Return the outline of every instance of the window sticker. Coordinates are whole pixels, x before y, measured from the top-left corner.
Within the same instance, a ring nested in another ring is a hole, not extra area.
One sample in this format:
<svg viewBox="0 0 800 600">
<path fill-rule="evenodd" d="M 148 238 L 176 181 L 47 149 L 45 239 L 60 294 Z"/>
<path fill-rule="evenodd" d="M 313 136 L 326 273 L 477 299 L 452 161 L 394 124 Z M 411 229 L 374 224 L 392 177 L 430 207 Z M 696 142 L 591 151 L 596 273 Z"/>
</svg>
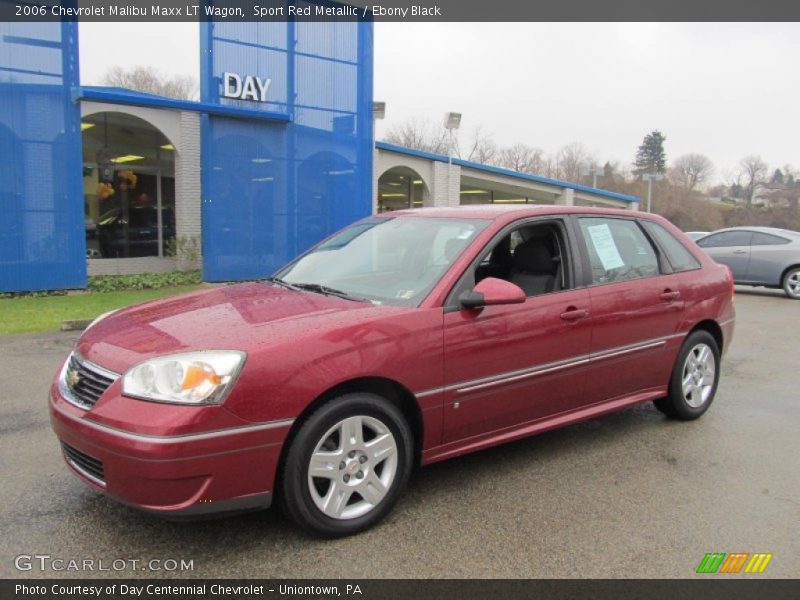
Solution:
<svg viewBox="0 0 800 600">
<path fill-rule="evenodd" d="M 601 224 L 586 227 L 591 239 L 597 254 L 605 270 L 608 271 L 624 266 L 624 262 L 621 257 L 615 243 L 608 224 Z"/>
</svg>

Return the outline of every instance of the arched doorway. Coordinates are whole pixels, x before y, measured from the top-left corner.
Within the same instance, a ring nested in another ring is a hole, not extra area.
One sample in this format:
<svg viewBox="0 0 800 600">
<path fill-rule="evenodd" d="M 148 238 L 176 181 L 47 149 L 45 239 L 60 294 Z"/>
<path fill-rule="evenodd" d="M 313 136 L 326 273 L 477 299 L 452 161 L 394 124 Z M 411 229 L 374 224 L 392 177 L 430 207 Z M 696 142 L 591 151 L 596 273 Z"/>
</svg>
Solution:
<svg viewBox="0 0 800 600">
<path fill-rule="evenodd" d="M 99 112 L 82 117 L 84 206 L 87 254 L 88 259 L 143 257 L 162 257 L 170 254 L 175 235 L 175 146 L 159 129 L 141 118 L 121 112 Z"/>
<path fill-rule="evenodd" d="M 398 166 L 389 169 L 380 176 L 378 184 L 377 212 L 381 213 L 400 209 L 421 207 L 428 204 L 429 190 L 420 174 L 409 167 Z"/>
</svg>

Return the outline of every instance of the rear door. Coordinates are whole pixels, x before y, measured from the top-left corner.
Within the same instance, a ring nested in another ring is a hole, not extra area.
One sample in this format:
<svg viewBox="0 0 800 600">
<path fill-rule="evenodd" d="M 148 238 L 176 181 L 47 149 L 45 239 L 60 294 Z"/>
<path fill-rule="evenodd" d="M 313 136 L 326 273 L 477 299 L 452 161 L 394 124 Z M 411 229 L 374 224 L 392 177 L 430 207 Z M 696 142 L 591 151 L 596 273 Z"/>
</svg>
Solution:
<svg viewBox="0 0 800 600">
<path fill-rule="evenodd" d="M 696 242 L 712 259 L 721 264 L 727 265 L 731 269 L 735 281 L 740 282 L 748 281 L 748 267 L 750 263 L 752 231 L 746 230 L 730 230 L 712 234 L 701 239 Z"/>
<path fill-rule="evenodd" d="M 444 443 L 451 442 L 494 432 L 575 408 L 583 403 L 585 369 L 580 359 L 588 352 L 591 334 L 588 291 L 584 288 L 575 289 L 574 250 L 563 219 L 542 221 L 552 226 L 559 236 L 558 263 L 559 289 L 530 296 L 521 304 L 464 309 L 457 304 L 457 294 L 474 286 L 476 269 L 488 266 L 480 264 L 498 246 L 514 238 L 514 231 L 506 230 L 490 243 L 454 289 L 444 313 L 445 401 L 444 414 Z M 492 276 L 504 278 L 502 265 L 498 264 Z"/>
<path fill-rule="evenodd" d="M 585 403 L 590 404 L 612 400 L 666 385 L 680 341 L 677 333 L 684 306 L 681 281 L 661 256 L 658 248 L 635 218 L 596 216 L 576 217 L 582 237 L 585 260 L 588 264 L 592 325 L 591 360 L 588 366 Z"/>
</svg>

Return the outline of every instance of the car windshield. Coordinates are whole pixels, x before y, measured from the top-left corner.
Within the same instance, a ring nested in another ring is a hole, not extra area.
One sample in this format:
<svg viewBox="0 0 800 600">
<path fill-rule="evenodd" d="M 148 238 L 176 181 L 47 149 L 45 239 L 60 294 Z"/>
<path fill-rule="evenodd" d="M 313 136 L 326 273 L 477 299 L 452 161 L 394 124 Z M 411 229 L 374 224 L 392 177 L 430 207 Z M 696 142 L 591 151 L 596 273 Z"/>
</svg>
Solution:
<svg viewBox="0 0 800 600">
<path fill-rule="evenodd" d="M 282 270 L 272 279 L 275 283 L 374 303 L 417 307 L 465 248 L 489 222 L 484 220 L 416 217 L 375 217 L 354 224 L 321 243 Z"/>
</svg>

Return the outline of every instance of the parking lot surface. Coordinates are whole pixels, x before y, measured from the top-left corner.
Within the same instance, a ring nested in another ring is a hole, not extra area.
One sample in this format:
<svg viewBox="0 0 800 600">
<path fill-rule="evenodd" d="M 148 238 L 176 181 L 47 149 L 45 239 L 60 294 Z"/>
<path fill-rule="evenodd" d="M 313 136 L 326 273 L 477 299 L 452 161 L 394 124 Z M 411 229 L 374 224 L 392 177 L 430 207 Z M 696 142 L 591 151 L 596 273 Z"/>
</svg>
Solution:
<svg viewBox="0 0 800 600">
<path fill-rule="evenodd" d="M 49 424 L 46 400 L 50 379 L 78 335 L 67 333 L 0 337 L 0 458 L 3 478 L 0 488 L 0 577 L 86 577 L 92 572 L 16 570 L 16 555 L 46 555 L 67 560 L 143 561 L 171 559 L 193 561 L 193 570 L 179 573 L 141 569 L 102 572 L 107 576 L 323 578 L 402 577 L 691 577 L 706 552 L 767 552 L 775 555 L 762 577 L 796 577 L 800 571 L 800 354 L 797 332 L 800 324 L 800 302 L 788 300 L 781 293 L 742 288 L 736 297 L 737 330 L 723 367 L 721 384 L 715 403 L 701 420 L 688 423 L 669 421 L 648 405 L 421 469 L 389 518 L 375 529 L 348 539 L 329 541 L 306 536 L 276 510 L 213 521 L 169 522 L 128 509 L 89 489 L 66 470 Z"/>
</svg>

